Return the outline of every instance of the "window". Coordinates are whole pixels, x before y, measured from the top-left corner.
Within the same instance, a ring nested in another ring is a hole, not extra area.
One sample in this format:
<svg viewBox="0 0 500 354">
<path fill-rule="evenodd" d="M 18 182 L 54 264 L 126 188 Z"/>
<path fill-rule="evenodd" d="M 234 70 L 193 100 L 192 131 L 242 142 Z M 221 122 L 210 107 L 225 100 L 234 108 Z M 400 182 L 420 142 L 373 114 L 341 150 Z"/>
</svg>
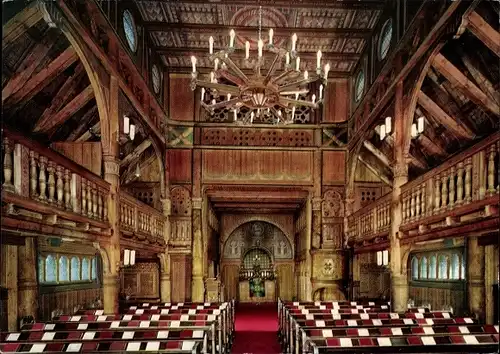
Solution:
<svg viewBox="0 0 500 354">
<path fill-rule="evenodd" d="M 430 261 L 429 270 L 428 279 L 436 279 L 436 257 L 437 256 L 433 255 L 430 257 Z"/>
<path fill-rule="evenodd" d="M 420 278 L 423 279 L 427 279 L 427 269 L 428 265 L 427 260 L 427 256 L 426 258 L 425 256 L 421 258 L 420 265 Z"/>
<path fill-rule="evenodd" d="M 57 280 L 57 266 L 55 257 L 53 255 L 49 255 L 46 257 L 45 266 L 45 282 L 56 282 Z"/>
<path fill-rule="evenodd" d="M 86 257 L 84 257 L 82 261 L 82 280 L 90 280 L 90 263 L 88 258 Z"/>
<path fill-rule="evenodd" d="M 158 94 L 160 93 L 161 83 L 161 75 L 159 70 L 157 66 L 153 64 L 152 69 L 152 82 L 153 88 L 155 93 Z"/>
<path fill-rule="evenodd" d="M 393 28 L 392 30 L 392 19 L 390 18 L 388 19 L 387 19 L 382 28 L 380 32 L 380 35 L 378 41 L 378 56 L 379 60 L 381 60 L 385 59 L 389 50 L 391 44 Z"/>
<path fill-rule="evenodd" d="M 91 270 L 92 280 L 98 279 L 97 278 L 97 261 L 96 257 L 93 257 L 92 259 L 91 266 Z"/>
<path fill-rule="evenodd" d="M 448 278 L 447 269 L 448 268 L 447 261 L 447 257 L 443 255 L 440 255 L 438 259 L 439 263 L 438 274 L 438 279 L 446 279 Z"/>
<path fill-rule="evenodd" d="M 418 267 L 418 259 L 415 257 L 413 257 L 411 263 L 412 277 L 413 279 L 417 279 L 419 278 Z"/>
<path fill-rule="evenodd" d="M 71 281 L 76 281 L 80 280 L 80 270 L 81 272 L 80 263 L 80 259 L 77 257 L 75 256 L 71 258 Z"/>
<path fill-rule="evenodd" d="M 457 254 L 453 254 L 451 258 L 450 271 L 450 279 L 456 280 L 460 279 L 460 264 L 459 255 Z"/>
<path fill-rule="evenodd" d="M 365 75 L 363 70 L 360 70 L 356 78 L 355 83 L 355 101 L 358 102 L 360 101 L 364 93 L 365 83 Z"/>
<path fill-rule="evenodd" d="M 137 31 L 134 19 L 130 11 L 126 9 L 123 13 L 123 28 L 125 35 L 125 37 L 130 49 L 135 53 L 137 49 Z"/>
<path fill-rule="evenodd" d="M 59 259 L 59 281 L 69 281 L 69 275 L 68 258 L 65 256 L 61 256 Z"/>
<path fill-rule="evenodd" d="M 38 279 L 39 283 L 44 282 L 45 280 L 45 258 L 39 255 L 38 258 Z"/>
</svg>

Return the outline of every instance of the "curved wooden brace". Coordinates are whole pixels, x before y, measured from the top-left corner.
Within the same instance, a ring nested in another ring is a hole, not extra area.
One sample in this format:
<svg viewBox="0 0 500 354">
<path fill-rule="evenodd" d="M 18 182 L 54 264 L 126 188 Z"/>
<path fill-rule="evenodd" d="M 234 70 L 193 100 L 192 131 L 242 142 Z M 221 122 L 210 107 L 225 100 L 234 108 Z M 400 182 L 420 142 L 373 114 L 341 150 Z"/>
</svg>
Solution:
<svg viewBox="0 0 500 354">
<path fill-rule="evenodd" d="M 103 270 L 103 275 L 109 275 L 113 274 L 108 253 L 105 249 L 101 248 L 101 246 L 98 242 L 94 242 L 93 245 L 98 251 L 100 255 L 102 260 Z"/>
</svg>

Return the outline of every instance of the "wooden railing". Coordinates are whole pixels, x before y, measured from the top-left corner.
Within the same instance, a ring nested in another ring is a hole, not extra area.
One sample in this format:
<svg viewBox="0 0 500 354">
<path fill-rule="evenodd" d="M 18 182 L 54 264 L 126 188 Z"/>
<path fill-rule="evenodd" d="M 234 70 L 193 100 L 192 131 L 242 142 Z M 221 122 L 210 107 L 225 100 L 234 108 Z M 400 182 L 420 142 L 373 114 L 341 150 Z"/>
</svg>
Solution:
<svg viewBox="0 0 500 354">
<path fill-rule="evenodd" d="M 108 225 L 107 199 L 110 191 L 110 185 L 98 176 L 54 151 L 15 133 L 4 130 L 4 135 L 2 148 L 3 160 L 3 200 L 14 205 L 19 205 L 24 208 L 45 214 L 58 215 L 63 218 L 78 222 L 87 221 L 96 221 L 91 223 L 101 227 Z"/>
<path fill-rule="evenodd" d="M 120 229 L 125 237 L 135 235 L 140 239 L 143 238 L 148 238 L 152 241 L 160 243 L 164 243 L 164 231 L 165 217 L 161 212 L 150 206 L 139 201 L 128 193 L 121 191 L 120 194 Z"/>
<path fill-rule="evenodd" d="M 350 216 L 348 218 L 348 227 L 347 234 L 349 239 L 356 240 L 366 239 L 389 230 L 391 219 L 391 193 L 389 193 L 370 204 L 362 208 Z"/>
<path fill-rule="evenodd" d="M 424 218 L 437 215 L 447 214 L 451 211 L 455 211 L 460 207 L 479 202 L 498 195 L 500 188 L 498 177 L 498 159 L 500 144 L 500 133 L 495 133 L 469 149 L 445 162 L 441 165 L 416 179 L 402 186 L 401 191 L 402 213 L 403 225 L 418 222 Z"/>
</svg>

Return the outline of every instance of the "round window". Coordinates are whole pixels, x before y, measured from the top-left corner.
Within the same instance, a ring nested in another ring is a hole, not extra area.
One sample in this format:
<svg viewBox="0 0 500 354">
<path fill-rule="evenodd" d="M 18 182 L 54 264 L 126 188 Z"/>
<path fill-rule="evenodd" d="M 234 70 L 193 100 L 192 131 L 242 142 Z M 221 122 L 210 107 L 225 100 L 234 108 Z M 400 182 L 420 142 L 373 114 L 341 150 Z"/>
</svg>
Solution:
<svg viewBox="0 0 500 354">
<path fill-rule="evenodd" d="M 359 102 L 361 99 L 363 95 L 365 86 L 365 77 L 364 72 L 362 69 L 358 74 L 356 78 L 355 85 L 355 98 L 356 102 Z"/>
<path fill-rule="evenodd" d="M 392 27 L 392 20 L 390 17 L 384 24 L 380 32 L 380 34 L 378 42 L 378 54 L 379 60 L 383 60 L 386 56 L 389 50 L 391 44 L 393 28 Z"/>
<path fill-rule="evenodd" d="M 130 49 L 134 52 L 137 50 L 137 31 L 134 19 L 130 11 L 126 9 L 123 13 L 123 27 L 127 43 L 128 43 Z"/>
<path fill-rule="evenodd" d="M 157 95 L 160 91 L 161 83 L 161 77 L 160 72 L 157 66 L 153 64 L 152 69 L 152 83 L 154 91 Z"/>
</svg>

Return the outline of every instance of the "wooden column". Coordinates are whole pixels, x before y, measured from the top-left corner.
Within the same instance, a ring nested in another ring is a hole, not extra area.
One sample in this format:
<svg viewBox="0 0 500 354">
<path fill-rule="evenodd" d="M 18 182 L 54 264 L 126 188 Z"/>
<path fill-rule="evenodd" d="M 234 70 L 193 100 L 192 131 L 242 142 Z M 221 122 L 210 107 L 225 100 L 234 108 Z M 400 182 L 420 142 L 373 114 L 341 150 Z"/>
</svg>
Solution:
<svg viewBox="0 0 500 354">
<path fill-rule="evenodd" d="M 192 270 L 191 297 L 193 302 L 203 302 L 204 298 L 204 287 L 203 270 L 204 258 L 208 256 L 203 251 L 203 239 L 202 214 L 202 206 L 203 202 L 201 194 L 201 150 L 195 150 L 193 153 L 193 175 L 192 224 Z"/>
<path fill-rule="evenodd" d="M 307 226 L 306 241 L 306 256 L 304 274 L 304 285 L 302 297 L 301 301 L 312 301 L 312 282 L 311 284 L 312 268 L 311 243 L 312 239 L 312 216 L 313 212 L 312 207 L 313 202 L 310 199 L 306 204 L 306 222 Z"/>
<path fill-rule="evenodd" d="M 468 237 L 467 258 L 467 268 L 468 272 L 467 276 L 468 292 L 469 311 L 473 313 L 483 322 L 485 318 L 485 281 L 484 277 L 485 267 L 485 251 L 483 246 L 478 245 L 478 237 Z"/>
<path fill-rule="evenodd" d="M 164 198 L 161 200 L 163 209 L 163 213 L 165 217 L 164 230 L 164 236 L 167 246 L 163 257 L 162 262 L 164 262 L 163 267 L 161 267 L 160 281 L 160 294 L 161 302 L 171 302 L 171 290 L 170 267 L 169 243 L 170 229 L 170 224 L 171 202 L 170 198 Z"/>
<path fill-rule="evenodd" d="M 25 237 L 25 246 L 18 246 L 18 317 L 33 316 L 34 319 L 37 319 L 38 309 L 38 290 L 36 266 L 37 260 L 36 246 L 34 237 Z"/>
<path fill-rule="evenodd" d="M 402 266 L 402 255 L 400 241 L 399 228 L 402 222 L 401 188 L 408 180 L 408 165 L 405 153 L 405 145 L 407 144 L 408 134 L 407 122 L 404 116 L 403 99 L 403 82 L 399 82 L 396 88 L 394 126 L 394 150 L 395 164 L 393 170 L 394 180 L 393 180 L 391 220 L 390 233 L 390 267 L 392 276 L 391 287 L 392 298 L 391 299 L 394 312 L 402 312 L 406 311 L 409 291 L 408 286 L 407 274 L 403 270 L 407 268 Z"/>
<path fill-rule="evenodd" d="M 108 217 L 111 228 L 111 235 L 107 244 L 103 246 L 109 258 L 109 269 L 104 272 L 103 277 L 103 295 L 104 312 L 107 314 L 118 313 L 119 277 L 119 267 L 121 254 L 120 249 L 120 230 L 119 226 L 120 222 L 119 211 L 120 213 L 119 198 L 120 185 L 119 178 L 119 147 L 118 143 L 119 133 L 119 109 L 118 105 L 119 97 L 119 87 L 116 77 L 110 77 L 109 86 L 109 103 L 107 120 L 101 124 L 101 132 L 103 144 L 104 178 L 110 185 L 110 191 L 107 202 L 108 204 Z"/>
<path fill-rule="evenodd" d="M 497 264 L 495 264 L 495 260 L 498 259 L 495 255 L 495 251 L 498 252 L 498 249 L 495 249 L 495 245 L 489 245 L 484 247 L 485 255 L 484 259 L 485 261 L 485 277 L 484 281 L 485 285 L 485 320 L 487 324 L 494 324 L 494 300 L 492 290 L 493 286 L 496 282 L 497 272 Z"/>
<path fill-rule="evenodd" d="M 17 246 L 4 244 L 1 248 L 0 263 L 1 270 L 0 275 L 0 285 L 7 289 L 7 294 L 8 298 L 7 309 L 8 317 L 7 321 L 8 331 L 17 331 L 18 309 L 18 255 Z"/>
</svg>

